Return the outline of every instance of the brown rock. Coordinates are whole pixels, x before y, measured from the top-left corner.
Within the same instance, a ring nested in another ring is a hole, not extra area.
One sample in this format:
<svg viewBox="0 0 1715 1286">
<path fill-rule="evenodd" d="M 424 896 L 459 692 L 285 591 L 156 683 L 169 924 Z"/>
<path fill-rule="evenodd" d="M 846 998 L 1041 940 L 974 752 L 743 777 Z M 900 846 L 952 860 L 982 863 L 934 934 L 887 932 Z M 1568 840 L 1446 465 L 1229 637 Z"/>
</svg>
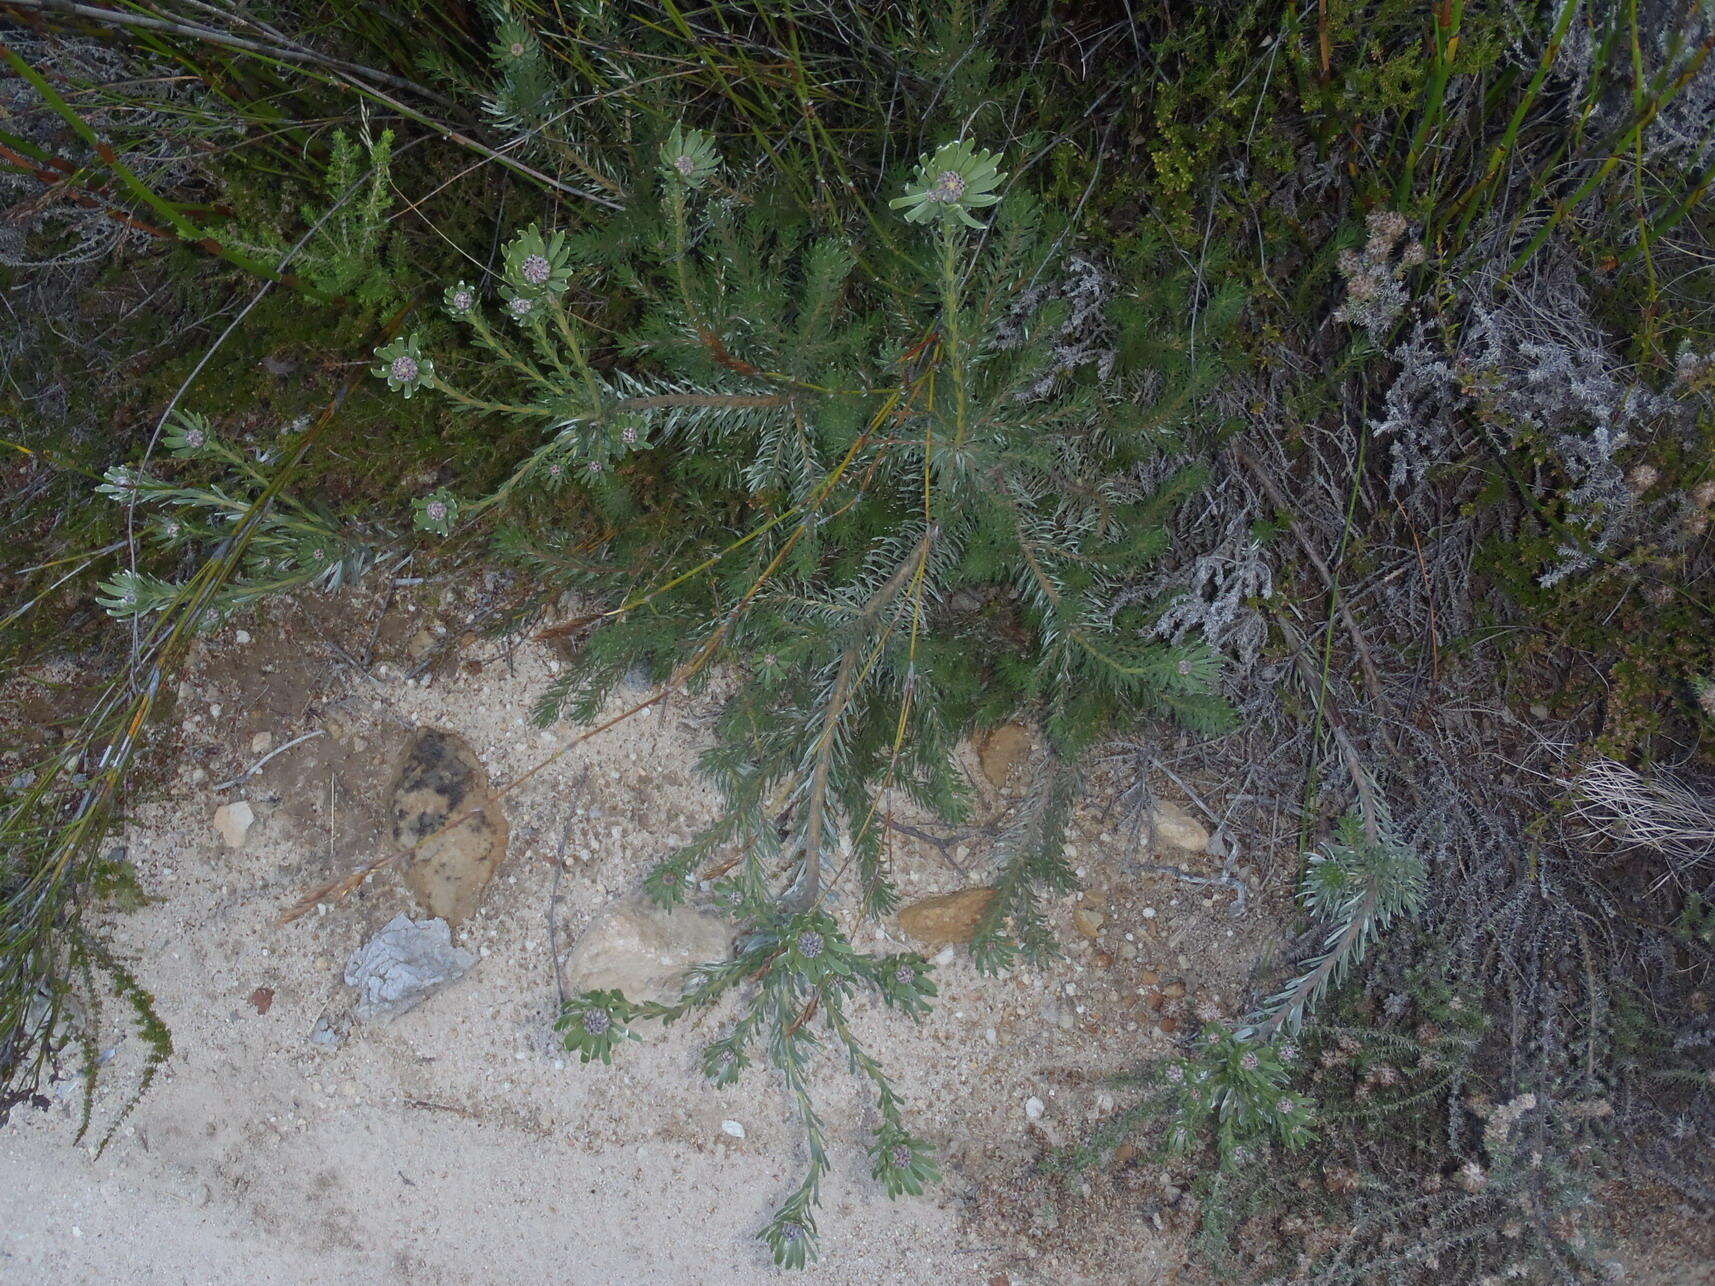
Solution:
<svg viewBox="0 0 1715 1286">
<path fill-rule="evenodd" d="M 1073 913 L 1074 924 L 1078 931 L 1087 938 L 1094 939 L 1098 934 L 1106 918 L 1102 912 L 1079 906 Z"/>
<path fill-rule="evenodd" d="M 996 788 L 1001 788 L 1030 753 L 1031 741 L 1029 732 L 1022 724 L 1010 723 L 992 730 L 983 739 L 979 747 L 979 763 L 984 774 Z"/>
<path fill-rule="evenodd" d="M 1195 853 L 1207 852 L 1211 837 L 1206 828 L 1183 807 L 1170 801 L 1159 801 L 1151 807 L 1149 815 L 1149 829 L 1154 842 L 1159 847 L 1173 848 Z"/>
<path fill-rule="evenodd" d="M 391 793 L 394 841 L 406 854 L 404 880 L 431 915 L 454 924 L 472 914 L 488 881 L 505 857 L 509 826 L 498 802 L 491 797 L 486 772 L 472 747 L 459 735 L 434 728 L 420 731 L 407 748 Z"/>
<path fill-rule="evenodd" d="M 1175 979 L 1168 982 L 1162 989 L 1163 994 L 1169 998 L 1176 999 L 1184 997 L 1187 993 L 1187 984 L 1181 979 Z"/>
<path fill-rule="evenodd" d="M 912 937 L 929 946 L 969 943 L 974 938 L 979 923 L 987 912 L 997 891 L 986 887 L 976 887 L 924 899 L 904 908 L 899 914 L 900 927 Z"/>
<path fill-rule="evenodd" d="M 248 1002 L 255 1010 L 257 1014 L 264 1015 L 269 1011 L 275 998 L 275 993 L 273 989 L 265 986 L 259 986 L 248 998 Z"/>
</svg>

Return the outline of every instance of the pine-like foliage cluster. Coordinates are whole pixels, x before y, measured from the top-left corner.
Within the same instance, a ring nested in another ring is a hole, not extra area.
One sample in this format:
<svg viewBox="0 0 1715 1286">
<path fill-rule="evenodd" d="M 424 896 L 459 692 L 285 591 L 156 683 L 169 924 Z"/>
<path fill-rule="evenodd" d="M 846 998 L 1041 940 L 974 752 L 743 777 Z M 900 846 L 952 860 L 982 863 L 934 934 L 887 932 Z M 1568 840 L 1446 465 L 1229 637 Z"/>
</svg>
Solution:
<svg viewBox="0 0 1715 1286">
<path fill-rule="evenodd" d="M 383 348 L 377 373 L 408 395 L 425 386 L 471 409 L 540 427 L 541 443 L 494 494 L 425 497 L 418 522 L 440 532 L 498 505 L 525 518 L 506 533 L 507 550 L 552 589 L 578 591 L 595 609 L 576 663 L 541 699 L 538 718 L 594 722 L 639 667 L 661 692 L 727 677 L 716 742 L 703 761 L 727 801 L 716 823 L 658 866 L 648 885 L 661 902 L 682 900 L 717 871 L 716 895 L 747 920 L 752 948 L 696 985 L 686 1001 L 700 1007 L 745 991 L 710 1075 L 720 1081 L 760 1049 L 801 1096 L 813 1171 L 767 1233 L 782 1263 L 803 1259 L 824 1153 L 803 1080 L 819 1026 L 877 1081 L 891 1156 L 914 1147 L 885 1076 L 852 1044 L 840 1002 L 859 983 L 904 1003 L 928 993 L 920 959 L 858 957 L 844 936 L 854 917 L 884 915 L 900 900 L 885 857 L 884 825 L 903 803 L 951 820 L 963 816 L 969 789 L 954 752 L 972 731 L 1023 715 L 1042 726 L 1051 760 L 1004 851 L 994 904 L 975 947 L 989 968 L 1052 950 L 1039 899 L 1075 885 L 1061 846 L 1081 755 L 1109 730 L 1148 711 L 1207 731 L 1223 721 L 1211 652 L 1154 638 L 1154 605 L 1127 594 L 1165 543 L 1165 519 L 1198 478 L 1168 467 L 1183 372 L 1153 371 L 1154 398 L 1120 356 L 1145 345 L 1122 333 L 1111 361 L 1064 370 L 1066 302 L 1050 289 L 1064 230 L 1022 191 L 999 203 L 996 159 L 957 141 L 924 158 L 899 205 L 907 216 L 878 239 L 808 218 L 763 185 L 742 193 L 727 187 L 708 138 L 675 129 L 630 187 L 637 199 L 607 223 L 569 235 L 530 227 L 506 248 L 497 290 L 455 283 L 445 307 L 493 360 L 456 372 L 436 364 L 417 335 Z M 604 1056 L 631 1013 L 623 998 L 596 998 L 570 1016 L 571 1043 Z M 555 541 L 561 529 L 604 535 Z"/>
</svg>

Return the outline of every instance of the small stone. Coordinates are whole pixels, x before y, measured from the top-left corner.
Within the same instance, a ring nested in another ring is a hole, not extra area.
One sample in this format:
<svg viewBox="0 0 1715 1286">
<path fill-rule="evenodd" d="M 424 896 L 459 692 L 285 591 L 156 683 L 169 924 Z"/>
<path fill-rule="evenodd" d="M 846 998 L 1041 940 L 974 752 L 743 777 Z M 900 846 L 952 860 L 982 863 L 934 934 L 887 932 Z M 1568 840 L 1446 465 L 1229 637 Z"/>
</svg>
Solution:
<svg viewBox="0 0 1715 1286">
<path fill-rule="evenodd" d="M 728 919 L 688 907 L 662 909 L 644 897 L 631 895 L 613 904 L 592 923 L 568 958 L 566 965 L 567 988 L 574 991 L 619 989 L 629 1001 L 676 1001 L 685 971 L 699 964 L 725 960 L 730 954 L 734 927 Z"/>
<path fill-rule="evenodd" d="M 1073 921 L 1077 931 L 1087 938 L 1094 939 L 1098 934 L 1106 918 L 1103 912 L 1081 907 L 1073 911 Z"/>
<path fill-rule="evenodd" d="M 730 1119 L 722 1122 L 721 1129 L 727 1135 L 736 1139 L 744 1139 L 746 1135 L 745 1127 L 739 1121 Z"/>
<path fill-rule="evenodd" d="M 271 1007 L 275 998 L 275 992 L 271 987 L 262 986 L 255 989 L 248 998 L 248 1002 L 258 1015 L 265 1015 Z"/>
<path fill-rule="evenodd" d="M 1027 1119 L 1031 1121 L 1038 1121 L 1042 1119 L 1045 1113 L 1045 1105 L 1042 1099 L 1033 1095 L 1026 1099 L 1024 1109 Z"/>
<path fill-rule="evenodd" d="M 1159 801 L 1150 809 L 1149 830 L 1157 846 L 1168 847 L 1201 854 L 1207 850 L 1210 840 L 1208 830 L 1180 805 L 1169 801 Z"/>
<path fill-rule="evenodd" d="M 346 1039 L 346 1027 L 344 1017 L 337 1017 L 325 1012 L 318 1018 L 308 1038 L 311 1044 L 327 1049 L 338 1048 Z"/>
<path fill-rule="evenodd" d="M 984 775 L 997 789 L 1004 786 L 1031 751 L 1031 739 L 1028 729 L 1017 723 L 1011 723 L 992 730 L 983 738 L 978 751 L 979 763 Z"/>
<path fill-rule="evenodd" d="M 217 807 L 213 815 L 213 827 L 228 848 L 239 849 L 244 846 L 248 831 L 255 820 L 253 808 L 244 800 Z"/>
<path fill-rule="evenodd" d="M 234 635 L 235 642 L 241 645 L 247 644 L 251 642 L 251 636 L 245 629 L 237 629 Z"/>
<path fill-rule="evenodd" d="M 921 900 L 903 909 L 899 916 L 900 927 L 912 937 L 925 944 L 935 946 L 970 942 L 997 893 L 993 888 L 975 887 Z"/>
<path fill-rule="evenodd" d="M 257 732 L 252 738 L 250 745 L 252 753 L 261 754 L 271 749 L 273 742 L 273 734 L 266 731 Z"/>
<path fill-rule="evenodd" d="M 363 1022 L 395 1018 L 408 1011 L 448 983 L 462 976 L 476 962 L 473 954 L 452 944 L 450 925 L 443 919 L 414 920 L 401 913 L 351 956 L 345 971 L 345 982 L 361 993 L 352 1013 Z"/>
</svg>

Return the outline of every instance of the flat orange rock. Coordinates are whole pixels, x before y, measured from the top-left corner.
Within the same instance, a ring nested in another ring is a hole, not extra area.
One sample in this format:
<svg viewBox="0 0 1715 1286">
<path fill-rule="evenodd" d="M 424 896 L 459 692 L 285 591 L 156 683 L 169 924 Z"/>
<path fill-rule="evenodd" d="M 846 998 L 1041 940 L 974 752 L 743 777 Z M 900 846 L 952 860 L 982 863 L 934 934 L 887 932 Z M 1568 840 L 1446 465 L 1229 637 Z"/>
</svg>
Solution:
<svg viewBox="0 0 1715 1286">
<path fill-rule="evenodd" d="M 985 887 L 975 887 L 924 899 L 904 908 L 899 915 L 900 926 L 910 936 L 930 946 L 938 946 L 967 943 L 974 938 L 978 926 L 996 896 L 996 890 Z"/>
</svg>

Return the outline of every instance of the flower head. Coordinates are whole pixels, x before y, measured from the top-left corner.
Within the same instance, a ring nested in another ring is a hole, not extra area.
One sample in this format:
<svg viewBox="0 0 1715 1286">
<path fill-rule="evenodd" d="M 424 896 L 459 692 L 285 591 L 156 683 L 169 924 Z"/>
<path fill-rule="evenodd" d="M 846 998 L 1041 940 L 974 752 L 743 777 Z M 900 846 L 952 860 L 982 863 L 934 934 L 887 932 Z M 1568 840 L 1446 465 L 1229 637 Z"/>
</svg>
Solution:
<svg viewBox="0 0 1715 1286">
<path fill-rule="evenodd" d="M 476 307 L 477 297 L 476 290 L 465 281 L 461 280 L 447 289 L 443 296 L 443 304 L 448 314 L 456 318 L 462 318 L 470 315 Z"/>
<path fill-rule="evenodd" d="M 964 139 L 943 144 L 932 156 L 923 157 L 902 196 L 890 202 L 891 208 L 902 209 L 907 222 L 921 223 L 961 221 L 966 227 L 979 228 L 985 226 L 971 216 L 971 210 L 993 205 L 1001 199 L 994 191 L 1006 175 L 998 169 L 997 156 L 988 150 L 975 150 Z"/>
<path fill-rule="evenodd" d="M 458 504 L 456 496 L 444 487 L 426 496 L 420 497 L 414 502 L 415 524 L 418 528 L 442 536 L 449 535 L 457 516 Z"/>
<path fill-rule="evenodd" d="M 168 451 L 179 458 L 198 458 L 216 454 L 214 433 L 208 421 L 202 416 L 193 412 L 179 412 L 174 417 L 163 438 L 163 444 Z"/>
<path fill-rule="evenodd" d="M 711 178 L 720 165 L 719 158 L 710 135 L 698 130 L 687 130 L 677 125 L 661 145 L 659 156 L 664 172 L 670 181 L 692 189 L 699 188 Z"/>
<path fill-rule="evenodd" d="M 604 1009 L 592 1009 L 583 1014 L 582 1023 L 585 1031 L 591 1035 L 599 1036 L 608 1030 L 611 1025 L 611 1015 Z"/>
<path fill-rule="evenodd" d="M 536 225 L 532 224 L 521 232 L 506 246 L 504 254 L 504 272 L 507 281 L 521 294 L 532 297 L 561 294 L 567 289 L 570 279 L 569 257 L 563 233 L 556 232 L 545 238 Z"/>
<path fill-rule="evenodd" d="M 419 337 L 397 337 L 389 344 L 376 350 L 375 356 L 382 362 L 373 374 L 387 381 L 389 388 L 402 392 L 407 399 L 420 387 L 432 380 L 434 372 L 433 361 L 421 354 Z"/>
<path fill-rule="evenodd" d="M 494 48 L 498 56 L 510 61 L 521 61 L 537 49 L 534 33 L 523 23 L 516 20 L 511 20 L 502 24 L 496 33 Z"/>
<path fill-rule="evenodd" d="M 320 536 L 303 540 L 296 551 L 297 562 L 306 569 L 323 569 L 338 560 L 338 549 L 332 541 Z"/>
<path fill-rule="evenodd" d="M 795 945 L 798 953 L 806 959 L 815 959 L 822 954 L 825 944 L 822 934 L 810 929 L 798 935 Z"/>
</svg>

